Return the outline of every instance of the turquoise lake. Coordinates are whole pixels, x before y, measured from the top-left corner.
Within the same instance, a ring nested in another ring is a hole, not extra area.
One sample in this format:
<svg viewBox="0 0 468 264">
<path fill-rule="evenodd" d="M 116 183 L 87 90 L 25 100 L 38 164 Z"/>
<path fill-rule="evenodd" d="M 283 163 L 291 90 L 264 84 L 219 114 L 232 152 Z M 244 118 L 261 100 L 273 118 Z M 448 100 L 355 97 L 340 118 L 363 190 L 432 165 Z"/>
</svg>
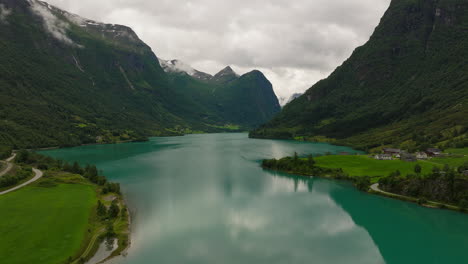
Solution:
<svg viewBox="0 0 468 264">
<path fill-rule="evenodd" d="M 265 158 L 289 156 L 296 152 L 300 155 L 334 153 L 354 150 L 334 145 L 288 141 L 248 139 L 247 134 L 211 134 L 163 138 L 153 138 L 149 142 L 109 145 L 101 145 L 44 151 L 48 155 L 70 161 L 78 161 L 82 164 L 96 164 L 110 180 L 120 182 L 132 212 L 132 244 L 127 256 L 115 259 L 109 263 L 122 264 L 232 264 L 236 263 L 283 264 L 388 263 L 392 264 L 419 263 L 468 264 L 468 215 L 455 212 L 424 208 L 417 205 L 359 192 L 350 183 L 316 178 L 309 178 L 266 171 L 260 167 L 260 161 Z"/>
</svg>

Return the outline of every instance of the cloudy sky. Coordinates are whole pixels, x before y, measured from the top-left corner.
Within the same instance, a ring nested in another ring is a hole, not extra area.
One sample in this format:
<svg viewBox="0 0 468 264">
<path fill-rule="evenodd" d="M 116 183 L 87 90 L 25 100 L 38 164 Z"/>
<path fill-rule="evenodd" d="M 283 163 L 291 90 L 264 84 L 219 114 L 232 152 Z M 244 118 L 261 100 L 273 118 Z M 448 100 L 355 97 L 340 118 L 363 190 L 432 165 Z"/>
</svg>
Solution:
<svg viewBox="0 0 468 264">
<path fill-rule="evenodd" d="M 263 71 L 273 84 L 277 96 L 286 98 L 295 92 L 303 92 L 317 81 L 326 77 L 349 56 L 355 48 L 366 42 L 389 5 L 390 0 L 211 0 L 188 0 L 184 1 L 166 0 L 48 0 L 49 3 L 84 17 L 102 22 L 127 25 L 133 28 L 143 41 L 151 47 L 158 57 L 165 59 L 178 59 L 200 70 L 213 74 L 229 65 L 240 74 L 256 69 Z"/>
</svg>

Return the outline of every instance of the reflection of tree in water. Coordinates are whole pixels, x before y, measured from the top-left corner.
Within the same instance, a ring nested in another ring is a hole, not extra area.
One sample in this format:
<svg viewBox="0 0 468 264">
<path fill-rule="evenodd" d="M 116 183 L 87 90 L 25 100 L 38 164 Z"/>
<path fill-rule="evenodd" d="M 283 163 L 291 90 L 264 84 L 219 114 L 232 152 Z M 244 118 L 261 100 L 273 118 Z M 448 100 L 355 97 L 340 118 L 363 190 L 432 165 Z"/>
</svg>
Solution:
<svg viewBox="0 0 468 264">
<path fill-rule="evenodd" d="M 294 192 L 298 192 L 300 186 L 306 186 L 308 192 L 312 192 L 314 184 L 314 180 L 315 181 L 313 177 L 303 176 L 294 175 L 275 171 L 276 172 L 267 171 L 269 170 L 263 170 L 272 174 L 273 177 L 277 177 L 290 180 L 293 181 L 294 185 Z"/>
<path fill-rule="evenodd" d="M 107 252 L 108 251 L 109 251 L 113 250 L 115 238 L 113 237 L 107 237 L 105 243 Z"/>
<path fill-rule="evenodd" d="M 466 253 L 468 242 L 467 232 L 468 228 L 468 218 L 464 215 L 458 213 L 420 207 L 414 204 L 377 196 L 373 196 L 348 188 L 335 188 L 330 191 L 331 198 L 348 213 L 356 224 L 365 228 L 379 249 L 386 263 L 468 263 L 468 257 Z"/>
</svg>

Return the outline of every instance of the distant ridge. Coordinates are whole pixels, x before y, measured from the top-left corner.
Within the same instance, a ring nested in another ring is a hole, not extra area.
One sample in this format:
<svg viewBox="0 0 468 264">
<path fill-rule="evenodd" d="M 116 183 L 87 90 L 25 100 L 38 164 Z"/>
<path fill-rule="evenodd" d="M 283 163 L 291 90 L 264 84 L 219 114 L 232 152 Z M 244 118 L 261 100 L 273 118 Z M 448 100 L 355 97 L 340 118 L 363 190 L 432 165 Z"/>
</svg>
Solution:
<svg viewBox="0 0 468 264">
<path fill-rule="evenodd" d="M 107 24 L 80 17 L 43 2 L 34 0 L 0 0 L 0 41 L 2 49 L 0 53 L 0 144 L 17 148 L 30 148 L 56 146 L 73 146 L 81 144 L 123 142 L 135 140 L 143 140 L 148 136 L 166 136 L 197 132 L 244 131 L 265 122 L 277 111 L 274 93 L 262 96 L 253 91 L 269 91 L 255 85 L 265 82 L 256 82 L 247 85 L 244 94 L 249 94 L 272 99 L 264 104 L 262 100 L 255 98 L 246 104 L 235 97 L 229 98 L 224 97 L 223 86 L 216 86 L 217 91 L 208 90 L 218 97 L 206 97 L 205 101 L 195 87 L 180 89 L 186 84 L 175 82 L 175 74 L 166 72 L 168 68 L 175 69 L 182 67 L 178 61 L 162 62 L 131 28 L 121 25 Z M 194 70 L 186 81 L 206 84 L 211 75 Z M 243 106 L 239 109 L 231 112 L 233 102 Z"/>
<path fill-rule="evenodd" d="M 250 133 L 251 137 L 266 138 L 297 138 L 309 140 L 325 140 L 347 144 L 364 149 L 370 149 L 385 145 L 393 145 L 411 149 L 423 149 L 428 145 L 437 145 L 441 147 L 468 146 L 467 134 L 468 128 L 468 36 L 468 1 L 464 0 L 393 0 L 389 8 L 367 43 L 353 52 L 352 56 L 333 72 L 328 78 L 317 83 L 302 96 L 285 106 L 282 112 L 271 121 Z"/>
</svg>

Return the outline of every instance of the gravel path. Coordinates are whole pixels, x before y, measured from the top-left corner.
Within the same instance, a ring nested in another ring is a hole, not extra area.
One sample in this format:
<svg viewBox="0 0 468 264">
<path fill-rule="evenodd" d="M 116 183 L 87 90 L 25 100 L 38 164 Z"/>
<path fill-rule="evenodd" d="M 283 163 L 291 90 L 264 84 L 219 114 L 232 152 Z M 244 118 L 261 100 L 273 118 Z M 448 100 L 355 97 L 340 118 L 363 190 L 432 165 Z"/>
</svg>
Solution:
<svg viewBox="0 0 468 264">
<path fill-rule="evenodd" d="M 0 195 L 3 195 L 12 192 L 21 188 L 31 183 L 36 181 L 42 177 L 43 176 L 43 172 L 35 168 L 32 169 L 35 174 L 35 176 L 31 179 L 26 182 L 25 182 L 10 189 L 0 192 Z M 11 157 L 6 160 L 7 164 L 7 165 L 6 169 L 1 172 L 0 173 L 0 177 L 4 175 L 10 171 L 13 166 L 14 165 L 10 162 L 15 159 L 16 154 L 13 154 L 12 157 Z"/>
</svg>

